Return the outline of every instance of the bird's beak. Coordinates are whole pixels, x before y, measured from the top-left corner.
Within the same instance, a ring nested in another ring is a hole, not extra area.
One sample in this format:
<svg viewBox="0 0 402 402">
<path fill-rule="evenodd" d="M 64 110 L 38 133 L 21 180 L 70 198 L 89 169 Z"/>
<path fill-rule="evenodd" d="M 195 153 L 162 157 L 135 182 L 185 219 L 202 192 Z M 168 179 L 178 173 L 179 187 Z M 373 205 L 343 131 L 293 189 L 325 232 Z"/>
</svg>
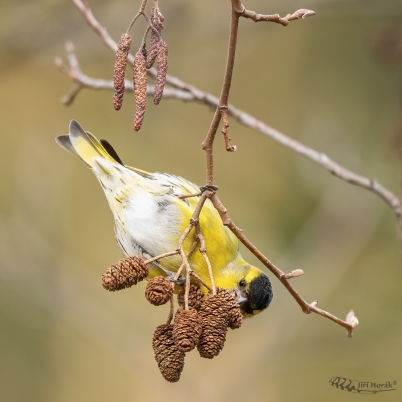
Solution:
<svg viewBox="0 0 402 402">
<path fill-rule="evenodd" d="M 231 291 L 232 296 L 236 299 L 237 303 L 240 304 L 248 300 L 247 295 L 246 296 L 245 292 L 239 290 L 239 289 L 235 289 Z"/>
</svg>

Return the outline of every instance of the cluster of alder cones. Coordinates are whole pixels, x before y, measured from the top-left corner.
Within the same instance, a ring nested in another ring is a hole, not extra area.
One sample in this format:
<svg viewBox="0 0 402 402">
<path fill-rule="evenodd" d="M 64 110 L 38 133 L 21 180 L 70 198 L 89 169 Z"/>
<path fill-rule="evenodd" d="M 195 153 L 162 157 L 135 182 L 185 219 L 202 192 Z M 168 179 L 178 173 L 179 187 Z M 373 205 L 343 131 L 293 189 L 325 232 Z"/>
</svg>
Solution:
<svg viewBox="0 0 402 402">
<path fill-rule="evenodd" d="M 150 69 L 156 61 L 157 65 L 157 71 L 154 90 L 154 104 L 158 106 L 162 97 L 165 84 L 168 64 L 168 48 L 166 43 L 161 36 L 164 18 L 156 3 L 152 8 L 148 26 L 142 42 L 134 58 L 133 67 L 133 81 L 136 107 L 133 129 L 136 131 L 140 130 L 144 119 L 146 108 L 147 76 L 147 69 Z M 119 110 L 122 106 L 125 87 L 125 72 L 128 61 L 128 56 L 131 45 L 131 38 L 129 31 L 136 19 L 135 17 L 128 30 L 121 36 L 116 53 L 114 68 L 114 84 L 115 92 L 113 96 L 113 102 L 115 110 Z M 151 32 L 150 37 L 149 50 L 146 49 L 146 39 L 149 31 Z M 146 15 L 142 11 L 141 14 Z"/>
<path fill-rule="evenodd" d="M 180 290 L 177 297 L 179 306 L 176 312 L 172 323 L 173 316 L 169 315 L 168 322 L 157 327 L 154 333 L 152 344 L 154 350 L 155 358 L 161 373 L 168 382 L 177 382 L 184 367 L 185 354 L 196 348 L 201 357 L 211 359 L 219 354 L 224 345 L 228 328 L 237 329 L 242 325 L 242 316 L 239 305 L 227 290 L 220 288 L 216 288 L 216 294 L 210 293 L 205 296 L 197 285 L 191 284 L 188 290 L 188 297 L 186 303 L 185 286 Z M 121 260 L 109 268 L 102 276 L 102 286 L 109 291 L 115 291 L 131 287 L 148 276 L 148 268 L 142 259 L 136 255 Z M 163 276 L 156 276 L 148 281 L 145 292 L 145 296 L 150 303 L 157 306 L 165 304 L 170 301 L 173 310 L 173 298 L 174 284 Z"/>
</svg>

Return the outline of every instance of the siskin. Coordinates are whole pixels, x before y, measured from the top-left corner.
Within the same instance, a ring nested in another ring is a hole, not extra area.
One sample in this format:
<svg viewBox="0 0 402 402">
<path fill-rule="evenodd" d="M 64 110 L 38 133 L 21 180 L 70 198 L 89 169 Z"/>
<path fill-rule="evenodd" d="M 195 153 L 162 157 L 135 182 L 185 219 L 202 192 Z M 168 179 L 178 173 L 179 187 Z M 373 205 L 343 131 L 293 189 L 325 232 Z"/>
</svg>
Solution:
<svg viewBox="0 0 402 402">
<path fill-rule="evenodd" d="M 199 193 L 199 188 L 183 178 L 163 173 L 150 173 L 124 165 L 110 144 L 104 140 L 100 141 L 90 133 L 83 130 L 79 123 L 73 120 L 70 124 L 69 134 L 57 137 L 56 141 L 61 147 L 82 159 L 93 171 L 104 191 L 115 221 L 115 232 L 117 243 L 125 256 L 139 256 L 146 259 L 177 249 L 180 237 L 188 225 L 199 198 L 195 197 L 181 199 L 177 196 Z M 240 254 L 238 240 L 222 223 L 219 215 L 210 201 L 206 200 L 199 219 L 207 247 L 207 254 L 211 263 L 216 286 L 227 289 L 239 303 L 244 317 L 256 315 L 268 307 L 273 297 L 270 279 L 261 270 L 247 263 Z M 176 272 L 181 263 L 181 258 L 177 255 L 149 264 L 149 278 Z M 195 251 L 189 259 L 190 266 L 206 283 L 210 284 L 208 268 L 201 253 Z M 184 253 L 189 250 L 195 239 L 195 232 L 193 228 L 183 244 Z"/>
</svg>

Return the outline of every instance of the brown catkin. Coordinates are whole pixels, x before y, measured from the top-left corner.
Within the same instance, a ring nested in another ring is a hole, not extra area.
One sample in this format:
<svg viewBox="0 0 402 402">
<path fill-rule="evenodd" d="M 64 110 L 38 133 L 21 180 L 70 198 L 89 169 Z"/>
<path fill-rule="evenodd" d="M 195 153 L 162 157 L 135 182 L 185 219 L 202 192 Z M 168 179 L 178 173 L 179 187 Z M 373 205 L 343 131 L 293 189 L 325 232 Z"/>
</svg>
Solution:
<svg viewBox="0 0 402 402">
<path fill-rule="evenodd" d="M 183 352 L 188 352 L 194 349 L 198 343 L 202 330 L 200 317 L 195 309 L 186 310 L 179 308 L 176 313 L 173 326 L 173 339 L 177 348 Z"/>
<path fill-rule="evenodd" d="M 120 39 L 118 43 L 118 47 L 116 53 L 114 68 L 114 75 L 113 75 L 115 91 L 113 97 L 113 102 L 115 110 L 120 110 L 123 100 L 125 85 L 124 81 L 125 79 L 125 71 L 127 64 L 128 58 L 128 54 L 130 49 L 131 43 L 131 36 L 128 34 L 123 34 Z"/>
<path fill-rule="evenodd" d="M 194 284 L 190 285 L 188 302 L 189 308 L 193 308 L 197 310 L 200 308 L 201 304 L 204 299 L 204 295 L 199 287 Z M 178 302 L 181 307 L 184 308 L 184 302 L 185 288 L 183 288 L 179 291 L 178 296 Z"/>
<path fill-rule="evenodd" d="M 167 43 L 162 40 L 158 43 L 157 64 L 157 74 L 155 83 L 154 98 L 154 104 L 156 105 L 160 103 L 162 97 L 165 84 L 168 66 L 168 50 Z"/>
<path fill-rule="evenodd" d="M 198 343 L 197 348 L 201 357 L 211 359 L 219 354 L 223 348 L 226 338 L 228 323 L 228 315 L 225 303 L 222 303 L 222 299 L 218 293 L 203 302 L 198 312 L 201 318 L 202 328 L 202 332 Z"/>
<path fill-rule="evenodd" d="M 131 256 L 123 259 L 106 270 L 106 271 L 102 276 L 102 284 L 105 289 L 111 291 L 116 291 L 130 287 L 141 281 L 148 276 L 148 269 L 141 258 L 137 256 Z"/>
<path fill-rule="evenodd" d="M 148 282 L 146 287 L 145 294 L 146 299 L 153 305 L 158 306 L 165 304 L 169 301 L 173 294 L 173 288 L 171 282 L 163 276 L 156 276 Z"/>
<path fill-rule="evenodd" d="M 133 80 L 136 106 L 134 124 L 134 130 L 137 131 L 141 128 L 145 114 L 146 108 L 146 99 L 147 79 L 147 75 L 145 63 L 145 56 L 142 48 L 136 54 L 134 59 L 133 68 Z"/>
<path fill-rule="evenodd" d="M 155 359 L 161 373 L 166 380 L 170 382 L 177 382 L 179 379 L 184 366 L 185 353 L 179 350 L 176 346 L 173 340 L 173 326 L 169 324 L 164 324 L 157 327 L 154 333 L 152 343 Z"/>
<path fill-rule="evenodd" d="M 149 50 L 147 56 L 146 65 L 147 70 L 152 67 L 157 57 L 158 51 L 158 44 L 161 39 L 160 35 L 163 28 L 164 28 L 163 23 L 164 17 L 153 7 L 151 11 L 151 23 L 155 29 L 151 29 L 151 33 Z"/>
</svg>

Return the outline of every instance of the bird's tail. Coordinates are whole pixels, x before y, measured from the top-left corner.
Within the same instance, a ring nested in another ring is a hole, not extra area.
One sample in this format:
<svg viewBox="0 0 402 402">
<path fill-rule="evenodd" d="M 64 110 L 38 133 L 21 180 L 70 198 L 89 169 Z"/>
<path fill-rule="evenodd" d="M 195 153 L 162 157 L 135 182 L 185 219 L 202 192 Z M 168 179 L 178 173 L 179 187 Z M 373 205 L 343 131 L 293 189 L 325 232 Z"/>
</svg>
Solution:
<svg viewBox="0 0 402 402">
<path fill-rule="evenodd" d="M 76 120 L 71 120 L 69 128 L 69 134 L 56 137 L 56 143 L 69 152 L 77 156 L 86 163 L 89 167 L 93 168 L 94 158 L 97 157 L 101 157 L 111 162 L 115 163 L 122 164 L 120 159 L 112 147 L 105 141 L 103 141 L 104 145 L 93 135 L 89 132 L 84 131 L 84 130 Z M 108 147 L 108 150 L 104 147 Z"/>
</svg>

